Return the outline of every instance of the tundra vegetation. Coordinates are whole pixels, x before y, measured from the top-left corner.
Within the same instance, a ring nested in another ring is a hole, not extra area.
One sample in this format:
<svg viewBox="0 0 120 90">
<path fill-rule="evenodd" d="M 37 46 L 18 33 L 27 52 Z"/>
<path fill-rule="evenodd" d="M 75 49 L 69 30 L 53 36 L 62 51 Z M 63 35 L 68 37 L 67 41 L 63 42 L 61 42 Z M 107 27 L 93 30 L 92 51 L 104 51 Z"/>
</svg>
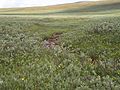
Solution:
<svg viewBox="0 0 120 90">
<path fill-rule="evenodd" d="M 0 9 L 0 90 L 120 90 L 120 0 L 104 0 L 99 2 L 78 2 L 71 4 L 59 5 L 44 7 L 15 8 Z"/>
<path fill-rule="evenodd" d="M 84 18 L 80 17 L 76 18 L 35 18 L 13 17 L 0 17 L 0 90 L 119 90 L 120 88 L 120 17 L 115 17 L 104 17 Z M 44 44 L 46 40 L 47 42 L 52 38 L 51 42 L 58 43 L 50 47 L 46 47 Z M 55 36 L 58 32 L 59 37 L 55 38 Z M 52 39 L 57 39 L 55 41 Z"/>
</svg>

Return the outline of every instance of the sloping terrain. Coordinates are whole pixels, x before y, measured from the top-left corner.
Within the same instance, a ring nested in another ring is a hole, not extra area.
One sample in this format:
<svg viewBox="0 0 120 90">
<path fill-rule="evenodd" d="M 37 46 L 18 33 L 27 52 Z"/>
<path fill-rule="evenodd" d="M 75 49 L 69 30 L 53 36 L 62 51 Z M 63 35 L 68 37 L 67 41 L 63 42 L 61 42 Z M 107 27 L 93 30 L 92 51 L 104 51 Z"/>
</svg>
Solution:
<svg viewBox="0 0 120 90">
<path fill-rule="evenodd" d="M 109 2 L 106 0 L 104 1 L 88 2 L 80 2 L 72 3 L 57 5 L 50 6 L 40 7 L 35 7 L 19 8 L 8 8 L 0 9 L 0 14 L 9 14 L 7 15 L 14 14 L 29 14 L 36 15 L 34 14 L 38 15 L 43 14 L 41 15 L 56 14 L 84 14 L 88 13 L 86 14 L 93 13 L 91 14 L 98 13 L 119 13 L 120 5 L 120 1 L 117 0 L 113 1 L 110 0 Z"/>
<path fill-rule="evenodd" d="M 116 11 L 120 9 L 120 3 L 113 3 L 109 4 L 102 4 L 90 6 L 82 8 L 78 8 L 70 9 L 58 12 L 56 13 L 69 13 L 74 14 L 79 13 L 77 14 L 82 13 L 97 13 L 109 11 Z"/>
<path fill-rule="evenodd" d="M 52 6 L 40 7 L 34 7 L 20 8 L 10 8 L 0 9 L 0 13 L 15 13 L 13 14 L 17 13 L 16 14 L 20 13 L 18 14 L 23 13 L 29 13 L 27 14 L 33 13 L 31 14 L 35 13 L 39 14 L 37 13 L 43 13 L 56 12 L 60 11 L 67 10 L 75 8 L 81 8 L 79 7 L 83 8 L 81 7 L 91 6 L 95 4 L 95 3 L 84 2 L 80 2 L 78 3 L 72 3 L 68 4 L 56 5 Z"/>
</svg>

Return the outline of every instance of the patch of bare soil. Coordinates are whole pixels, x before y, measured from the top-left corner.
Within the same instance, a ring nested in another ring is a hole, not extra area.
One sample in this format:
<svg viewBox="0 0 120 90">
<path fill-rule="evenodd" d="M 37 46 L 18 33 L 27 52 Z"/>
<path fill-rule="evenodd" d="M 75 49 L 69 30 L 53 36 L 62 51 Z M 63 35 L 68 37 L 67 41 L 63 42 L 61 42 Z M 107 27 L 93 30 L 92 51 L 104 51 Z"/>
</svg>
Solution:
<svg viewBox="0 0 120 90">
<path fill-rule="evenodd" d="M 58 45 L 59 45 L 59 38 L 62 33 L 58 32 L 59 33 L 54 33 L 49 37 L 43 41 L 43 46 L 46 48 L 51 48 L 51 49 Z"/>
</svg>

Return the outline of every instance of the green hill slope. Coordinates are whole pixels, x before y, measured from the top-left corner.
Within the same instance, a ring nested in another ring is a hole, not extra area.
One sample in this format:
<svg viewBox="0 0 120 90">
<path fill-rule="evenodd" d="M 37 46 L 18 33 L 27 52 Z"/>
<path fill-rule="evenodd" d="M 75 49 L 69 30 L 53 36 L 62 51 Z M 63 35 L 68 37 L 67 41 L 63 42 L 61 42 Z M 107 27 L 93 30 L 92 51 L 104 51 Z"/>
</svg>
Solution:
<svg viewBox="0 0 120 90">
<path fill-rule="evenodd" d="M 112 12 L 117 13 L 119 13 L 120 9 L 120 2 L 116 2 L 118 3 L 110 3 L 108 4 L 104 3 L 106 4 L 101 3 L 103 4 L 98 4 L 94 5 L 81 8 L 80 7 L 71 9 L 65 10 L 58 12 L 54 12 L 56 13 L 69 14 L 81 14 L 90 13 L 88 14 L 93 13 L 102 13 L 100 14 L 104 13 L 108 14 L 106 13 L 114 13 Z"/>
<path fill-rule="evenodd" d="M 11 14 L 15 15 L 24 14 L 30 15 L 28 14 L 37 15 L 45 15 L 56 14 L 54 15 L 59 14 L 96 14 L 100 13 L 98 14 L 102 13 L 100 14 L 107 13 L 105 14 L 114 13 L 119 13 L 120 9 L 120 1 L 116 0 L 117 1 L 109 1 L 105 0 L 105 1 L 87 2 L 79 2 L 66 4 L 56 5 L 51 6 L 39 7 L 35 7 L 19 8 L 8 8 L 0 9 L 0 14 L 6 14 L 11 15 Z"/>
</svg>

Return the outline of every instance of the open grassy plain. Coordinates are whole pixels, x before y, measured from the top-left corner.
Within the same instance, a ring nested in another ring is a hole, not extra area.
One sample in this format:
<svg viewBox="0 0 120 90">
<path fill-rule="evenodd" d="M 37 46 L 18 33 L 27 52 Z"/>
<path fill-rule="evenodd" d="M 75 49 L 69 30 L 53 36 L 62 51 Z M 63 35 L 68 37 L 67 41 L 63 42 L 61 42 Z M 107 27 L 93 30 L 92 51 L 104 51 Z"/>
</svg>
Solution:
<svg viewBox="0 0 120 90">
<path fill-rule="evenodd" d="M 0 89 L 3 90 L 30 90 L 28 89 L 35 90 L 45 89 L 56 90 L 64 89 L 66 90 L 97 89 L 101 90 L 102 89 L 113 89 L 120 90 L 120 17 L 112 17 L 76 18 L 39 18 L 11 17 L 5 18 L 1 17 L 0 20 Z M 44 41 L 48 38 L 55 33 L 59 33 L 62 32 L 58 40 L 58 44 L 51 48 L 46 48 L 44 45 Z"/>
<path fill-rule="evenodd" d="M 43 13 L 39 15 L 29 13 L 29 14 L 18 12 L 20 9 L 15 14 L 13 9 L 2 9 L 0 11 L 0 71 L 0 90 L 120 90 L 120 18 L 119 14 L 120 8 L 119 3 L 113 2 L 111 1 L 109 5 L 107 2 L 107 6 L 104 1 L 105 5 L 101 4 L 102 2 L 97 6 L 92 4 L 87 5 L 86 8 L 84 6 L 84 10 L 88 10 L 92 13 L 87 12 L 81 12 L 82 9 L 71 9 L 63 10 L 59 12 L 48 14 Z M 108 8 L 106 10 L 99 6 L 101 5 Z M 62 5 L 67 7 L 70 5 Z M 8 10 L 7 13 L 3 11 Z M 55 7 L 61 7 L 59 6 L 52 6 Z M 73 4 L 69 4 L 75 6 L 77 6 Z M 87 1 L 83 3 L 88 3 Z M 78 2 L 74 4 L 79 4 Z M 93 9 L 93 14 L 91 11 Z M 93 2 L 96 3 L 98 4 L 98 2 Z M 10 10 L 9 14 L 8 12 Z M 88 9 L 89 5 L 89 10 Z"/>
</svg>

